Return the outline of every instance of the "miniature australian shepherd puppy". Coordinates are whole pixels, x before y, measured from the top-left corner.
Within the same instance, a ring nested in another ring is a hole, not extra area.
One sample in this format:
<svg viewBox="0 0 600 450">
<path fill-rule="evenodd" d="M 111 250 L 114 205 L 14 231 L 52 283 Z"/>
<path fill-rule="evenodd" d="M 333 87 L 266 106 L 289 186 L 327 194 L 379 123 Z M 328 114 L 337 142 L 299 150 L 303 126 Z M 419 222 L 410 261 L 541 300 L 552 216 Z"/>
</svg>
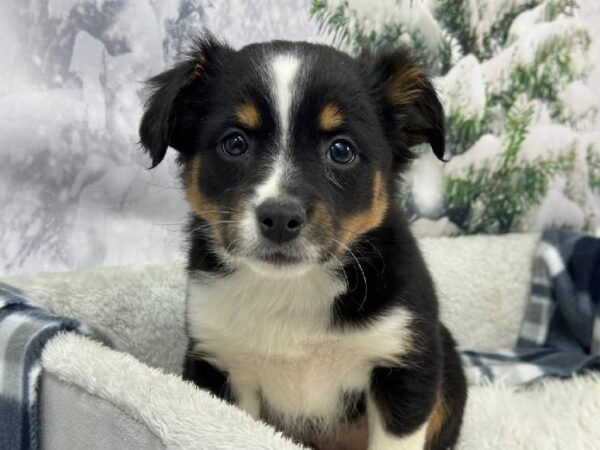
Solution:
<svg viewBox="0 0 600 450">
<path fill-rule="evenodd" d="M 325 45 L 278 41 L 250 45 L 237 51 L 208 36 L 196 38 L 190 51 L 171 69 L 155 77 L 140 128 L 141 143 L 157 166 L 169 146 L 177 150 L 183 184 L 190 204 L 187 316 L 189 347 L 183 377 L 278 428 L 297 442 L 320 449 L 349 448 L 376 450 L 452 448 L 458 438 L 466 397 L 465 380 L 452 336 L 440 322 L 434 284 L 400 209 L 397 180 L 412 158 L 410 147 L 427 142 L 440 160 L 444 153 L 444 114 L 432 84 L 405 49 L 363 53 L 357 59 Z"/>
</svg>

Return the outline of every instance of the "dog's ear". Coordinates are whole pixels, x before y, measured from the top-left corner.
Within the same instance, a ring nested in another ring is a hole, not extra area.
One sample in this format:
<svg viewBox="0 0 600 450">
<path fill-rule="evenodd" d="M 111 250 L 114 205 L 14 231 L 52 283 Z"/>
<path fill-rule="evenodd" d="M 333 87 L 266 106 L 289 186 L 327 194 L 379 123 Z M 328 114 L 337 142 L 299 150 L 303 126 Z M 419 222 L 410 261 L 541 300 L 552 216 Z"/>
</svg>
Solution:
<svg viewBox="0 0 600 450">
<path fill-rule="evenodd" d="M 186 52 L 181 60 L 170 69 L 152 78 L 148 82 L 151 93 L 144 105 L 144 110 L 139 129 L 140 143 L 146 152 L 148 152 L 152 160 L 151 169 L 155 167 L 164 159 L 168 145 L 181 152 L 185 150 L 185 139 L 178 130 L 178 124 L 182 108 L 182 98 L 186 90 L 192 85 L 200 83 L 214 72 L 231 49 L 220 43 L 210 34 L 204 34 L 194 39 L 190 50 Z"/>
<path fill-rule="evenodd" d="M 386 132 L 391 137 L 397 157 L 400 161 L 409 160 L 411 156 L 407 148 L 428 142 L 438 159 L 443 160 L 445 147 L 444 111 L 434 87 L 422 68 L 405 48 L 381 50 L 377 54 L 365 49 L 359 57 L 359 61 L 367 77 L 371 93 L 376 99 Z"/>
</svg>

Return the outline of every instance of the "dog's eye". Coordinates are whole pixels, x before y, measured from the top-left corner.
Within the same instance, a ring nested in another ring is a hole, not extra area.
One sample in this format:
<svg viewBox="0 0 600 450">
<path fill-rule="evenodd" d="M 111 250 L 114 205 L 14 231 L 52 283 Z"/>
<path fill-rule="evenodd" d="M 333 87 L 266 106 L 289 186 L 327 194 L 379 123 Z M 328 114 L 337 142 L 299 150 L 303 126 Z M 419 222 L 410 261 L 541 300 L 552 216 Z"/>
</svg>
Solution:
<svg viewBox="0 0 600 450">
<path fill-rule="evenodd" d="M 231 156 L 240 156 L 244 154 L 248 149 L 248 145 L 244 137 L 239 133 L 232 133 L 224 138 L 222 142 L 222 148 L 225 153 Z"/>
<path fill-rule="evenodd" d="M 348 164 L 352 162 L 355 158 L 355 152 L 351 144 L 345 141 L 341 140 L 335 140 L 331 145 L 328 150 L 326 155 L 327 159 L 339 164 Z"/>
</svg>

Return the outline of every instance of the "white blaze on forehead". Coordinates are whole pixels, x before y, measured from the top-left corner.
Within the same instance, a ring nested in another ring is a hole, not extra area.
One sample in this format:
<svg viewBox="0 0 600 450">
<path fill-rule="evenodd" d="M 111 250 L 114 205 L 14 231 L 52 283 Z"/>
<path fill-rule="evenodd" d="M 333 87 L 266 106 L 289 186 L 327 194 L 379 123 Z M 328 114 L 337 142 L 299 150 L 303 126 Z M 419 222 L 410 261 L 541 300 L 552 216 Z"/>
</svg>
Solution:
<svg viewBox="0 0 600 450">
<path fill-rule="evenodd" d="M 300 60 L 296 56 L 289 54 L 277 55 L 272 61 L 271 66 L 272 78 L 274 93 L 275 106 L 279 120 L 282 144 L 286 142 L 289 129 L 289 124 L 291 113 L 291 107 L 293 103 L 293 96 L 296 89 L 296 83 L 295 82 L 300 64 Z"/>
<path fill-rule="evenodd" d="M 286 165 L 285 156 L 280 152 L 274 162 L 270 169 L 270 174 L 264 182 L 256 187 L 256 193 L 255 204 L 258 205 L 267 199 L 279 197 L 282 183 L 286 170 Z"/>
<path fill-rule="evenodd" d="M 297 91 L 297 83 L 300 61 L 297 56 L 290 54 L 280 54 L 271 59 L 269 66 L 270 74 L 270 83 L 272 90 L 273 107 L 278 118 L 279 128 L 279 141 L 276 146 L 277 152 L 266 180 L 256 188 L 255 206 L 267 199 L 281 196 L 281 188 L 284 180 L 291 168 L 287 150 L 289 140 L 290 122 L 294 96 Z"/>
</svg>

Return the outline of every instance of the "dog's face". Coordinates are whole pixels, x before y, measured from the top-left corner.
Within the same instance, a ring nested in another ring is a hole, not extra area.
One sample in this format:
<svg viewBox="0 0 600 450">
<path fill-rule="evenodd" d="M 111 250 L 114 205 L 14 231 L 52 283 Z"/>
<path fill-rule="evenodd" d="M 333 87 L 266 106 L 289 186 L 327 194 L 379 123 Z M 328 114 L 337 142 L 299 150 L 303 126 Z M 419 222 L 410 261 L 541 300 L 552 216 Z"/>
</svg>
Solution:
<svg viewBox="0 0 600 450">
<path fill-rule="evenodd" d="M 383 224 L 390 213 L 395 193 L 395 177 L 410 158 L 409 146 L 429 142 L 440 159 L 444 151 L 443 111 L 431 83 L 403 50 L 377 54 L 365 54 L 355 59 L 330 47 L 303 43 L 277 42 L 250 45 L 236 52 L 208 37 L 198 40 L 186 59 L 151 81 L 155 89 L 148 101 L 140 129 L 141 143 L 149 152 L 155 165 L 162 161 L 168 145 L 179 151 L 187 197 L 195 214 L 203 219 L 200 228 L 210 238 L 215 251 L 226 263 L 246 264 L 260 272 L 274 273 L 278 267 L 289 273 L 300 273 L 316 265 L 340 262 L 354 242 Z"/>
</svg>

